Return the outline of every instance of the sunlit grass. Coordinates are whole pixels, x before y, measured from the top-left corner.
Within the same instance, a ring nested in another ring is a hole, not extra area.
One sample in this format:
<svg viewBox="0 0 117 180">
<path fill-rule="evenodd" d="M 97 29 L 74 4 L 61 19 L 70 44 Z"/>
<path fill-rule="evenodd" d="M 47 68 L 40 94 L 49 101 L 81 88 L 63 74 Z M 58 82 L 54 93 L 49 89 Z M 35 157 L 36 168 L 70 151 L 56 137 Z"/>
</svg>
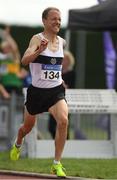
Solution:
<svg viewBox="0 0 117 180">
<path fill-rule="evenodd" d="M 71 159 L 66 158 L 68 159 L 63 159 L 62 162 L 65 167 L 67 171 L 67 175 L 70 176 L 75 176 L 92 178 L 107 179 L 117 179 L 117 159 L 73 159 L 69 158 Z M 0 169 L 7 170 L 11 170 L 22 171 L 31 172 L 42 173 L 46 174 L 50 173 L 50 168 L 53 160 L 51 159 L 36 159 L 22 158 L 19 160 L 15 162 L 10 160 L 9 157 L 9 153 L 3 152 L 5 153 L 0 153 Z"/>
</svg>

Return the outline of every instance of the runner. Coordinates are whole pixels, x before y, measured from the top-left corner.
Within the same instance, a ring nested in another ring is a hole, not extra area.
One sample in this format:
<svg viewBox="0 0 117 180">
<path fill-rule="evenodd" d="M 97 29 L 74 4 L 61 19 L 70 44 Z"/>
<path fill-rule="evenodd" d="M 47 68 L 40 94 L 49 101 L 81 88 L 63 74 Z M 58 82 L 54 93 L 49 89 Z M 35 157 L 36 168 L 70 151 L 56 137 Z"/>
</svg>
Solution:
<svg viewBox="0 0 117 180">
<path fill-rule="evenodd" d="M 63 167 L 61 163 L 61 158 L 65 143 L 67 135 L 68 119 L 68 109 L 67 104 L 65 98 L 65 89 L 63 85 L 63 82 L 61 74 L 62 67 L 63 53 L 63 49 L 65 45 L 65 40 L 57 35 L 60 29 L 61 19 L 60 10 L 53 7 L 51 7 L 44 10 L 42 14 L 42 19 L 44 27 L 44 30 L 38 34 L 34 35 L 31 39 L 29 46 L 25 52 L 21 62 L 24 65 L 30 65 L 30 69 L 32 77 L 32 85 L 30 85 L 27 91 L 27 96 L 25 104 L 24 123 L 19 129 L 17 138 L 10 153 L 11 160 L 18 160 L 20 153 L 21 149 L 22 141 L 26 134 L 30 132 L 34 125 L 36 120 L 36 115 L 43 112 L 47 111 L 51 113 L 56 120 L 57 124 L 55 142 L 55 157 L 51 169 L 51 173 L 55 174 L 59 177 L 66 177 L 65 169 Z"/>
</svg>

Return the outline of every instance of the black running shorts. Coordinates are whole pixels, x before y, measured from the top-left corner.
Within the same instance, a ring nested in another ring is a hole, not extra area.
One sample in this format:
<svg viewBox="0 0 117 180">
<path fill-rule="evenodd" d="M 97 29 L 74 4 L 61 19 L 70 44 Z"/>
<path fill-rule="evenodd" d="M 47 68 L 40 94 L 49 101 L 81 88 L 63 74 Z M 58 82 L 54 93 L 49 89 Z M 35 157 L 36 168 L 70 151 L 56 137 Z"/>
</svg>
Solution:
<svg viewBox="0 0 117 180">
<path fill-rule="evenodd" d="M 57 103 L 57 101 L 62 100 L 60 99 L 65 99 L 65 89 L 62 84 L 61 85 L 53 88 L 38 88 L 31 85 L 28 87 L 27 91 L 27 95 L 25 104 L 28 111 L 31 115 L 35 115 L 43 112 L 47 112 L 50 107 Z"/>
</svg>

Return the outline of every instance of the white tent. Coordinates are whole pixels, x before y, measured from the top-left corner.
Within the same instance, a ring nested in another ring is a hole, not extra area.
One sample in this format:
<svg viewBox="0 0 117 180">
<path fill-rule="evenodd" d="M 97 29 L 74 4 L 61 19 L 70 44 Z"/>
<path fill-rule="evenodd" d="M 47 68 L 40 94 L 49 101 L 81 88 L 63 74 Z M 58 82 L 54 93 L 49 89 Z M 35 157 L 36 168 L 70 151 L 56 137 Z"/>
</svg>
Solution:
<svg viewBox="0 0 117 180">
<path fill-rule="evenodd" d="M 96 0 L 55 0 L 18 0 L 0 0 L 0 23 L 3 24 L 1 23 L 12 25 L 16 25 L 35 26 L 40 26 L 42 25 L 41 16 L 43 10 L 47 7 L 54 6 L 60 9 L 62 16 L 62 27 L 66 27 L 67 25 L 68 19 L 68 15 L 69 9 L 78 8 L 80 9 L 83 8 L 89 7 L 97 4 L 99 2 Z"/>
</svg>

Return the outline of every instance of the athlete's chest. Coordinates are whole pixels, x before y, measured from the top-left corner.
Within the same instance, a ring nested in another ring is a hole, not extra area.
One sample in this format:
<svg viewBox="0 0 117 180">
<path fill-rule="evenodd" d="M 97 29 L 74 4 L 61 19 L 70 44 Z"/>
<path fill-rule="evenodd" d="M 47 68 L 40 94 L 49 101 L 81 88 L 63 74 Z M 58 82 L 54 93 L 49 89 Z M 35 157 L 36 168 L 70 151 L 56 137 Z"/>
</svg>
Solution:
<svg viewBox="0 0 117 180">
<path fill-rule="evenodd" d="M 59 42 L 60 41 L 56 40 L 53 42 L 49 41 L 48 44 L 48 49 L 53 52 L 55 52 L 59 50 Z"/>
</svg>

